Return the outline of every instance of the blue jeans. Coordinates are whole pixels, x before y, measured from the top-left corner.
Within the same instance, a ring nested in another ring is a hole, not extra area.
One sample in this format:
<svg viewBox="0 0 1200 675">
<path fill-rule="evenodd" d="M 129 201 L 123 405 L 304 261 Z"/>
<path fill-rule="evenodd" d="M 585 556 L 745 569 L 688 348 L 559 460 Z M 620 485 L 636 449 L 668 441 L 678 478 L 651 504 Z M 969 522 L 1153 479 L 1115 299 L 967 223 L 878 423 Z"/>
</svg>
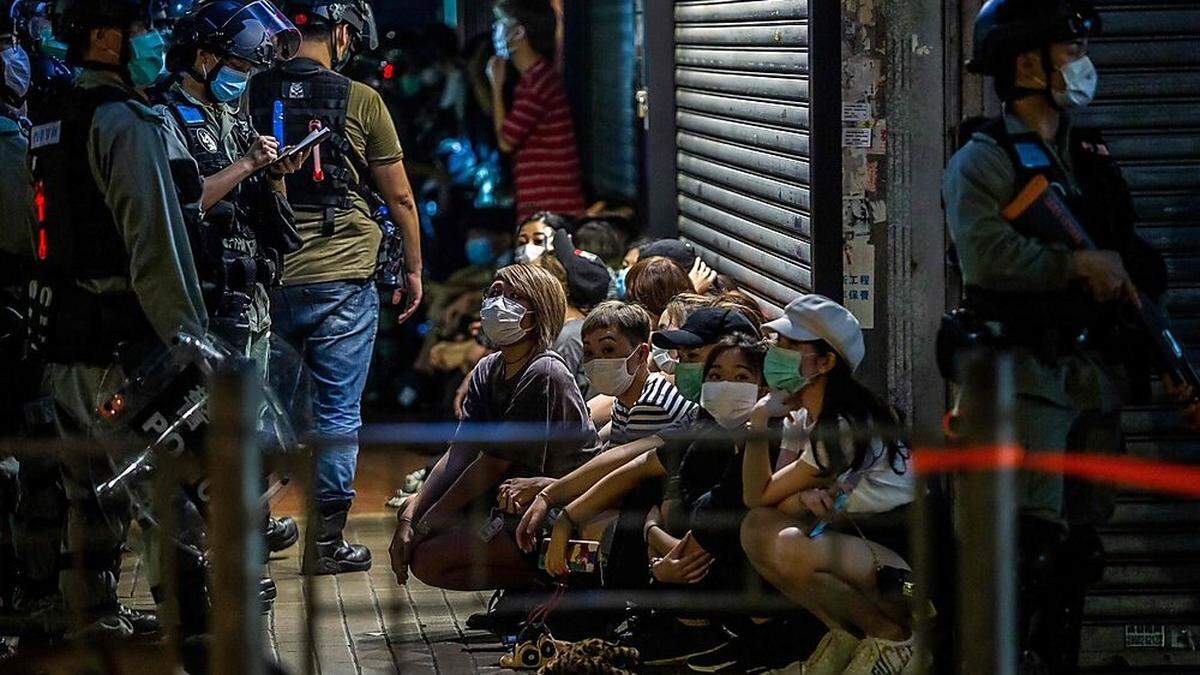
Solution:
<svg viewBox="0 0 1200 675">
<path fill-rule="evenodd" d="M 351 500 L 354 496 L 353 483 L 358 455 L 358 432 L 361 426 L 361 400 L 368 376 L 379 319 L 379 297 L 373 282 L 342 282 L 338 281 L 285 287 L 273 290 L 271 301 L 273 330 L 299 352 L 312 378 L 312 405 L 314 432 L 329 440 L 315 460 L 314 498 L 318 503 Z"/>
</svg>

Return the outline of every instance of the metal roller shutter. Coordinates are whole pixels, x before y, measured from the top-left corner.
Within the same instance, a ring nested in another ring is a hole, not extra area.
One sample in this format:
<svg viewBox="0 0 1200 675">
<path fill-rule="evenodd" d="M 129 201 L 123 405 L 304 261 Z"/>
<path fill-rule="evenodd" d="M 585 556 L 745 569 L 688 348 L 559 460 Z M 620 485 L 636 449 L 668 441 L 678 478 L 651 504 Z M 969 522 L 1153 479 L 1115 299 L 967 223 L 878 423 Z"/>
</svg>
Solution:
<svg viewBox="0 0 1200 675">
<path fill-rule="evenodd" d="M 1098 100 L 1080 119 L 1082 125 L 1101 127 L 1133 190 L 1141 234 L 1165 254 L 1172 281 L 1166 302 L 1181 339 L 1185 341 L 1194 362 L 1200 362 L 1200 60 L 1200 2 L 1103 0 L 1096 3 L 1103 15 L 1104 35 L 1093 41 L 1090 51 L 1101 72 Z M 1081 664 L 1090 671 L 1109 672 L 1148 668 L 1174 668 L 1181 672 L 1200 672 L 1200 652 L 1195 651 L 1200 629 L 1200 508 L 1200 504 L 1142 495 L 1123 495 L 1115 517 L 1103 533 L 1109 561 L 1103 581 L 1087 598 Z M 1145 407 L 1126 411 L 1125 424 L 1131 454 L 1155 458 L 1194 461 L 1200 454 L 1200 442 L 1182 429 L 1177 412 Z"/>
<path fill-rule="evenodd" d="M 808 1 L 798 0 L 677 0 L 675 7 L 675 59 L 679 234 L 693 243 L 708 263 L 730 276 L 768 308 L 776 311 L 800 293 L 814 289 L 811 178 L 810 50 Z"/>
</svg>

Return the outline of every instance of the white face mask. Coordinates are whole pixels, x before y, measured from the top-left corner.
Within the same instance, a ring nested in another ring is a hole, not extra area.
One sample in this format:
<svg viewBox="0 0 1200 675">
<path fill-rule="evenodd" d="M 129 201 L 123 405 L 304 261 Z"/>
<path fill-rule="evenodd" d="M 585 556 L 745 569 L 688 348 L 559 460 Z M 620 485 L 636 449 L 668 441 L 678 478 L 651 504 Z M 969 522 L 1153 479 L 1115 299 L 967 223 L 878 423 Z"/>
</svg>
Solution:
<svg viewBox="0 0 1200 675">
<path fill-rule="evenodd" d="M 518 247 L 515 258 L 515 262 L 524 264 L 531 263 L 543 255 L 547 250 L 547 246 L 530 243 L 523 246 Z"/>
<path fill-rule="evenodd" d="M 745 425 L 759 399 L 759 384 L 744 382 L 705 382 L 702 387 L 700 404 L 723 428 L 732 429 Z"/>
<path fill-rule="evenodd" d="M 677 358 L 671 354 L 671 350 L 656 347 L 652 347 L 651 355 L 654 362 L 661 371 L 669 374 L 673 374 L 679 362 Z"/>
<path fill-rule="evenodd" d="M 1084 56 L 1065 65 L 1059 71 L 1062 75 L 1066 88 L 1062 91 L 1054 91 L 1053 95 L 1056 105 L 1065 110 L 1077 110 L 1087 107 L 1094 99 L 1098 84 L 1098 74 L 1093 63 L 1089 57 Z"/>
<path fill-rule="evenodd" d="M 481 319 L 482 329 L 486 337 L 494 344 L 501 347 L 514 344 L 522 340 L 529 331 L 522 327 L 521 323 L 527 311 L 525 307 L 519 303 L 504 296 L 484 298 L 481 310 Z"/>
<path fill-rule="evenodd" d="M 601 359 L 593 359 L 583 364 L 583 370 L 592 388 L 598 393 L 609 396 L 618 396 L 622 394 L 628 389 L 636 377 L 635 373 L 629 371 L 629 360 L 639 352 L 635 350 L 629 357 L 623 358 Z"/>
</svg>

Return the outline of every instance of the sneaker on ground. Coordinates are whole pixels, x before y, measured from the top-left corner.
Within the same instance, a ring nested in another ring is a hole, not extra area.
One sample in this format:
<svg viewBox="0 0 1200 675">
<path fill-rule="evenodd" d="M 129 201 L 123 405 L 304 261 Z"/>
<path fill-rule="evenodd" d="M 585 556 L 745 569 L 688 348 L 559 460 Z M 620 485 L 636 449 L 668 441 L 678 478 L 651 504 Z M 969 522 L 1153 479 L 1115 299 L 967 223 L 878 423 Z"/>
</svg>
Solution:
<svg viewBox="0 0 1200 675">
<path fill-rule="evenodd" d="M 671 616 L 653 615 L 630 619 L 619 633 L 617 643 L 623 646 L 636 648 L 639 652 L 641 664 L 648 667 L 678 664 L 720 649 L 730 641 L 730 635 L 719 627 L 710 624 L 694 626 L 685 624 Z"/>
<path fill-rule="evenodd" d="M 825 635 L 810 656 L 802 663 L 798 661 L 771 673 L 781 675 L 841 675 L 854 656 L 860 640 L 847 632 L 835 628 Z"/>
<path fill-rule="evenodd" d="M 914 641 L 912 637 L 904 641 L 893 641 L 872 637 L 868 637 L 860 642 L 847 666 L 842 672 L 847 675 L 912 675 L 919 671 L 917 660 L 914 656 Z"/>
</svg>

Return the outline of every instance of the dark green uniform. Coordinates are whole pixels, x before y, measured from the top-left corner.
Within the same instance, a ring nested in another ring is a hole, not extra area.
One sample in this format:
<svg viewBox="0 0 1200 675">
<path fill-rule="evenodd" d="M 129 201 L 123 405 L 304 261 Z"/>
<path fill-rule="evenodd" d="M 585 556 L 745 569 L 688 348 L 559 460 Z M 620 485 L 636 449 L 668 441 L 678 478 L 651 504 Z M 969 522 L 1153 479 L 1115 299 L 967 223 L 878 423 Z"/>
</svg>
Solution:
<svg viewBox="0 0 1200 675">
<path fill-rule="evenodd" d="M 1011 114 L 986 125 L 952 158 L 943 183 L 943 196 L 969 304 L 984 319 L 1002 325 L 1013 341 L 1018 401 L 1016 415 L 1018 442 L 1030 451 L 1059 452 L 1070 449 L 1115 453 L 1121 446 L 1119 411 L 1123 402 L 1148 394 L 1146 344 L 1118 328 L 1117 305 L 1095 303 L 1088 292 L 1068 278 L 1070 253 L 1064 245 L 1027 237 L 1000 215 L 1032 175 L 1044 175 L 1063 190 L 1069 206 L 1102 249 L 1119 252 L 1138 287 L 1157 298 L 1165 289 L 1165 267 L 1160 255 L 1138 237 L 1133 227 L 1135 216 L 1127 187 L 1099 134 L 1072 127 L 1065 117 L 1054 145 L 1047 144 Z M 1030 474 L 1021 478 L 1021 513 L 1053 522 L 1099 522 L 1108 517 L 1111 506 L 1108 500 L 1064 499 L 1064 480 L 1058 475 Z"/>
<path fill-rule="evenodd" d="M 69 282 L 60 272 L 55 282 L 72 285 L 75 299 L 55 310 L 59 315 L 86 312 L 89 296 L 98 305 L 105 299 L 131 298 L 149 330 L 140 339 L 167 344 L 179 330 L 202 336 L 206 329 L 206 314 L 176 183 L 199 185 L 198 172 L 184 145 L 160 112 L 155 111 L 115 73 L 84 69 L 71 96 L 75 99 L 103 90 L 126 93 L 120 99 L 99 104 L 92 117 L 81 162 L 86 162 L 86 178 L 93 181 L 116 228 L 129 269 L 106 276 L 95 274 Z M 67 602 L 82 598 L 86 606 L 79 609 L 103 608 L 115 603 L 116 571 L 129 520 L 128 505 L 95 503 L 93 486 L 112 472 L 108 460 L 71 456 L 64 459 L 67 493 L 71 503 L 68 527 L 69 551 L 83 558 L 84 568 L 65 571 L 61 579 Z M 97 405 L 122 382 L 124 374 L 118 362 L 51 355 L 45 383 L 57 406 L 63 434 L 90 437 L 102 433 Z M 96 331 L 120 331 L 120 325 L 96 327 Z M 78 345 L 67 344 L 64 353 L 79 353 Z M 78 342 L 74 336 L 67 336 L 65 343 Z M 47 194 L 47 201 L 63 197 Z M 49 258 L 57 254 L 52 243 Z"/>
</svg>

